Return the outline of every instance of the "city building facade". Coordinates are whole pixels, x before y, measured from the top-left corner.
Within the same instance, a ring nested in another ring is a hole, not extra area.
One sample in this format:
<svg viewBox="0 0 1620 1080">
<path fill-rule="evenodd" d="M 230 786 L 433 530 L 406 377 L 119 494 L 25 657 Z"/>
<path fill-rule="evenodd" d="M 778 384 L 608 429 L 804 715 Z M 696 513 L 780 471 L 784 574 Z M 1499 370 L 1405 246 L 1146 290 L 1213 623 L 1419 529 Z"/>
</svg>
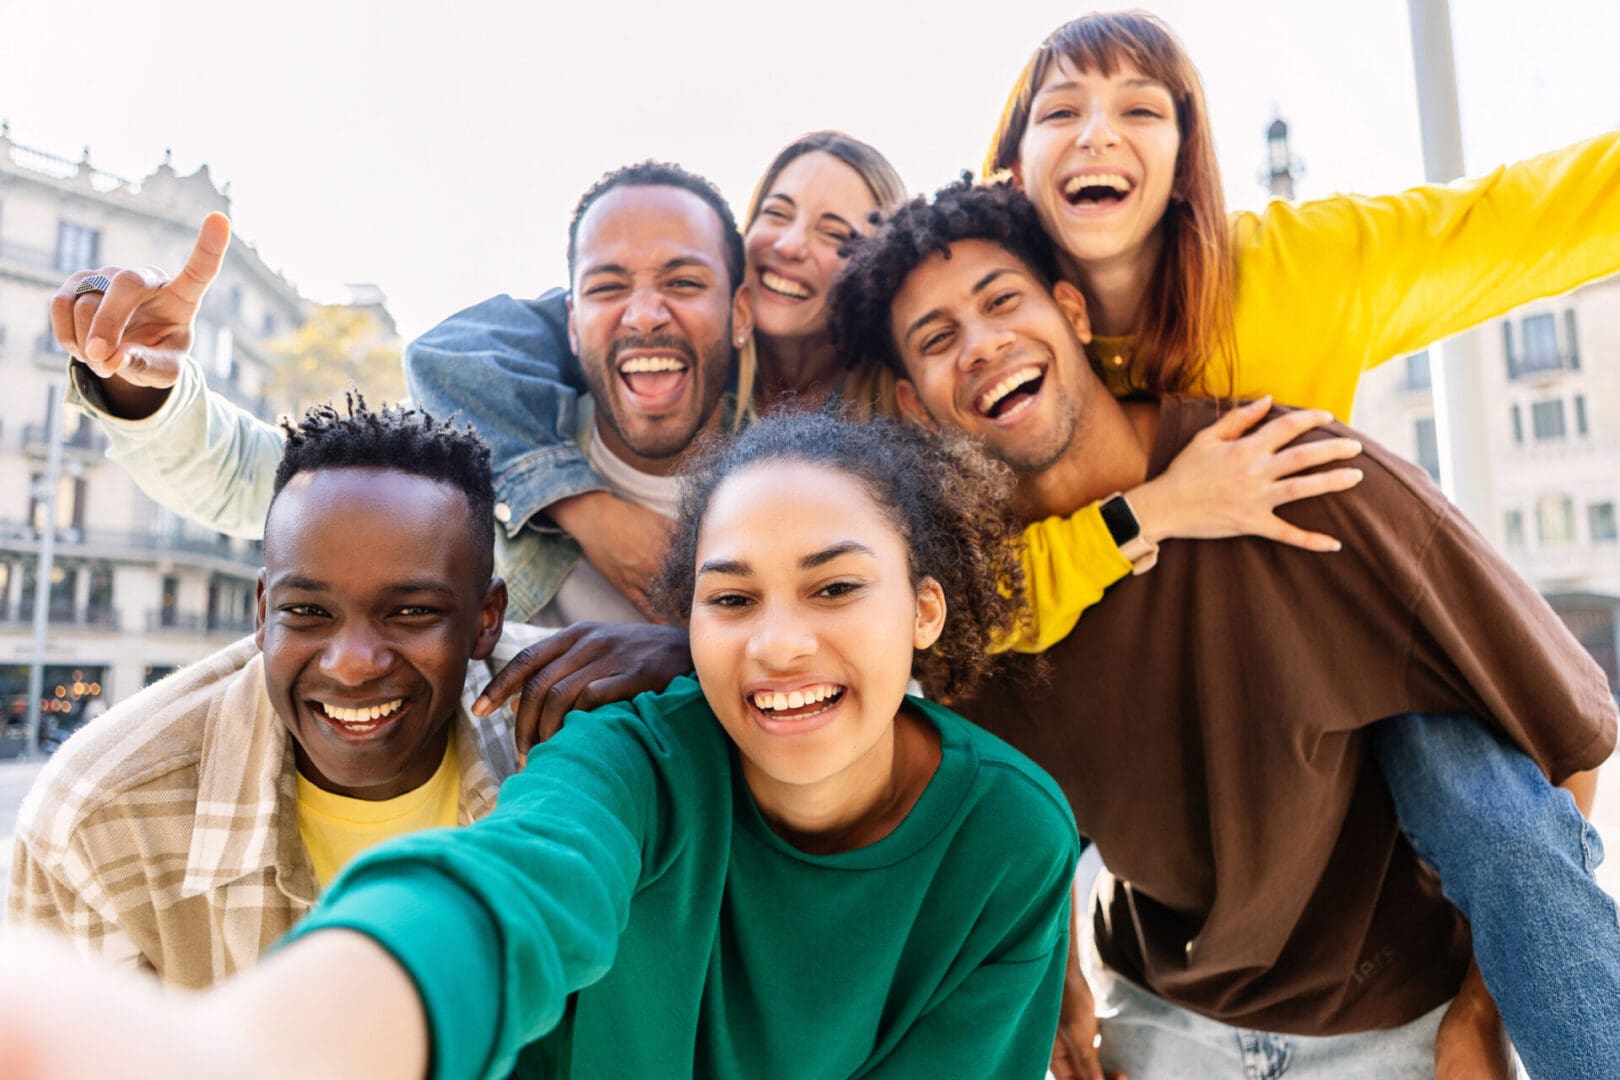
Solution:
<svg viewBox="0 0 1620 1080">
<path fill-rule="evenodd" d="M 1454 376 L 1487 380 L 1491 410 L 1488 426 L 1498 522 L 1494 522 L 1505 556 L 1550 602 L 1607 673 L 1612 688 L 1620 688 L 1620 456 L 1620 279 L 1608 278 L 1559 297 L 1527 304 L 1484 330 L 1481 363 Z M 1394 360 L 1363 377 L 1354 420 L 1363 431 L 1438 476 L 1440 455 L 1430 378 L 1430 354 L 1426 352 Z"/>
<path fill-rule="evenodd" d="M 138 183 L 93 168 L 88 149 L 77 162 L 17 144 L 0 123 L 0 366 L 10 406 L 0 413 L 0 707 L 5 721 L 0 758 L 20 748 L 28 706 L 26 688 L 35 646 L 34 615 L 41 541 L 47 528 L 54 529 L 42 706 L 47 737 L 73 727 L 177 666 L 200 657 L 252 629 L 258 544 L 205 530 L 147 499 L 118 466 L 104 459 L 105 440 L 91 420 L 61 405 L 68 361 L 49 328 L 49 300 L 68 273 L 105 264 L 156 265 L 173 270 L 183 263 L 206 212 L 230 210 L 228 192 L 217 188 L 205 166 L 190 175 L 178 175 L 167 159 Z M 273 356 L 268 344 L 302 328 L 312 306 L 249 245 L 236 240 L 200 313 L 194 350 L 214 388 L 267 419 L 278 409 L 268 395 Z M 49 434 L 53 420 L 60 424 L 62 444 L 53 522 L 45 519 Z"/>
<path fill-rule="evenodd" d="M 1496 520 L 1477 523 L 1517 570 L 1541 592 L 1606 673 L 1611 689 L 1620 694 L 1620 429 L 1620 277 L 1610 277 L 1557 297 L 1534 302 L 1475 332 L 1470 366 L 1449 365 L 1456 377 L 1486 380 L 1488 463 Z M 1436 424 L 1430 350 L 1383 363 L 1362 377 L 1352 420 L 1357 428 L 1440 479 L 1441 442 Z M 1262 183 L 1273 197 L 1291 199 L 1302 167 L 1290 150 L 1288 124 L 1279 117 L 1267 128 Z"/>
</svg>

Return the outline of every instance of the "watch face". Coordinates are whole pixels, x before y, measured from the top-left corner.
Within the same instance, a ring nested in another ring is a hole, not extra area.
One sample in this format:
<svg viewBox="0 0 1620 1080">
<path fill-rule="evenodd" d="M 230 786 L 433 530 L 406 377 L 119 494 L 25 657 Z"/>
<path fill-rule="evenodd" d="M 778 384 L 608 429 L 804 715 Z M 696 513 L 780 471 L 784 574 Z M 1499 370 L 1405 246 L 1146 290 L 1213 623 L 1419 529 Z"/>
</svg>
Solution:
<svg viewBox="0 0 1620 1080">
<path fill-rule="evenodd" d="M 1100 510 L 1104 523 L 1116 545 L 1122 547 L 1139 536 L 1141 531 L 1140 526 L 1127 500 L 1121 495 L 1114 495 L 1100 505 Z"/>
</svg>

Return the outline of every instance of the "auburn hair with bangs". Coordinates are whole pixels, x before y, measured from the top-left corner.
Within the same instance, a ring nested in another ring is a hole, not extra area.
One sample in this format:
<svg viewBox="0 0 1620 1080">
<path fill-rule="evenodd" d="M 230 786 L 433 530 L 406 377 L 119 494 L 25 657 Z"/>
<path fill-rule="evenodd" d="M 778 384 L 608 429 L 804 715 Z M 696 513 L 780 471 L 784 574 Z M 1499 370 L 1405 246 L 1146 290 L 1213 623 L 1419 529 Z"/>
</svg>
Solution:
<svg viewBox="0 0 1620 1080">
<path fill-rule="evenodd" d="M 1166 87 L 1173 100 L 1181 140 L 1170 201 L 1161 220 L 1163 243 L 1133 334 L 1131 389 L 1155 395 L 1194 392 L 1225 397 L 1235 385 L 1237 356 L 1233 325 L 1234 275 L 1231 235 L 1201 80 L 1185 49 L 1162 21 L 1146 12 L 1093 13 L 1061 25 L 1044 40 L 1023 69 L 1005 105 L 984 164 L 986 178 L 1007 174 L 1019 160 L 1021 141 L 1029 125 L 1033 96 L 1060 59 L 1108 77 L 1125 61 Z"/>
</svg>

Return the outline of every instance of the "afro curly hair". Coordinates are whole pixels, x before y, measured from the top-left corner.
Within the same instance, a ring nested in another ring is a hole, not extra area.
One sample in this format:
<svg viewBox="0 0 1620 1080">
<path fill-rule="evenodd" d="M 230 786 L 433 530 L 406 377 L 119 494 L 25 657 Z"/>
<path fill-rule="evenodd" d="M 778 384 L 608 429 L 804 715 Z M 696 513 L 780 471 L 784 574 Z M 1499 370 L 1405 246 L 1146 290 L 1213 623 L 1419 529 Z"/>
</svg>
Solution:
<svg viewBox="0 0 1620 1080">
<path fill-rule="evenodd" d="M 837 353 L 849 367 L 883 363 L 902 378 L 907 376 L 891 327 L 890 306 L 913 269 L 937 252 L 949 258 L 951 244 L 968 240 L 987 240 L 1001 245 L 1021 261 L 1047 287 L 1057 280 L 1056 256 L 1030 202 L 1007 182 L 977 186 L 965 172 L 961 180 L 939 190 L 932 198 L 918 197 L 895 210 L 872 235 L 856 240 L 846 248 L 850 260 L 834 284 L 829 297 L 829 327 Z"/>
</svg>

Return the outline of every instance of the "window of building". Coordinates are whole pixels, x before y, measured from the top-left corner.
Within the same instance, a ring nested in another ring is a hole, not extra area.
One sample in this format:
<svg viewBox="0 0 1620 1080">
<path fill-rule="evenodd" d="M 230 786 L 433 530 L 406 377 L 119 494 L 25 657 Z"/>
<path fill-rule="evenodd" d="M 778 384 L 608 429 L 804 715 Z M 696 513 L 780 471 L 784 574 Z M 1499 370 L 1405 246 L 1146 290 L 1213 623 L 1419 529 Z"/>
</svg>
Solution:
<svg viewBox="0 0 1620 1080">
<path fill-rule="evenodd" d="M 1525 317 L 1522 322 L 1523 338 L 1523 355 L 1520 360 L 1520 370 L 1526 372 L 1558 370 L 1561 366 L 1558 347 L 1555 316 L 1549 312 Z"/>
<path fill-rule="evenodd" d="M 1574 409 L 1576 430 L 1577 436 L 1586 436 L 1588 432 L 1588 426 L 1585 396 L 1577 394 L 1574 398 Z"/>
<path fill-rule="evenodd" d="M 1588 510 L 1590 542 L 1595 543 L 1620 543 L 1620 529 L 1618 529 L 1614 502 L 1590 503 Z"/>
<path fill-rule="evenodd" d="M 79 270 L 98 266 L 100 262 L 99 253 L 100 234 L 98 230 L 67 222 L 59 222 L 55 269 L 62 273 L 70 273 Z"/>
<path fill-rule="evenodd" d="M 1562 398 L 1532 403 L 1531 411 L 1533 436 L 1538 441 L 1561 439 L 1566 436 L 1564 405 Z"/>
<path fill-rule="evenodd" d="M 58 532 L 83 528 L 86 488 L 86 481 L 81 477 L 61 474 L 58 478 L 55 508 L 55 527 Z M 44 498 L 46 487 L 44 473 L 34 473 L 31 477 L 29 492 L 30 496 L 28 520 L 36 534 L 42 534 L 46 528 L 46 503 Z"/>
<path fill-rule="evenodd" d="M 1568 496 L 1546 496 L 1538 500 L 1537 510 L 1538 537 L 1541 544 L 1547 546 L 1566 545 L 1574 542 L 1574 525 L 1573 502 Z"/>
<path fill-rule="evenodd" d="M 1416 450 L 1416 461 L 1435 481 L 1439 480 L 1439 459 L 1435 420 L 1431 417 L 1416 419 L 1414 431 Z"/>
<path fill-rule="evenodd" d="M 228 309 L 231 314 L 240 316 L 242 311 L 244 294 L 240 284 L 232 284 L 226 295 Z"/>
<path fill-rule="evenodd" d="M 1429 353 L 1425 350 L 1405 357 L 1405 387 L 1409 390 L 1421 390 L 1430 389 L 1432 385 Z"/>
<path fill-rule="evenodd" d="M 162 578 L 161 587 L 161 603 L 159 615 L 159 624 L 168 628 L 176 625 L 178 621 L 178 602 L 179 582 L 177 577 L 173 575 L 167 575 Z"/>
<path fill-rule="evenodd" d="M 52 620 L 70 620 L 75 610 L 75 599 L 80 571 L 79 567 L 59 565 L 53 565 L 51 575 L 51 584 L 49 602 L 49 613 Z"/>
<path fill-rule="evenodd" d="M 277 320 L 273 313 L 267 312 L 262 316 L 261 327 L 261 335 L 267 339 L 273 337 L 278 329 Z"/>
<path fill-rule="evenodd" d="M 1580 370 L 1580 355 L 1577 328 L 1576 310 L 1572 307 L 1565 310 L 1565 344 L 1567 352 L 1567 365 L 1570 370 L 1576 371 Z"/>
<path fill-rule="evenodd" d="M 1504 541 L 1509 548 L 1521 548 L 1525 547 L 1524 523 L 1523 512 L 1518 509 L 1507 510 L 1504 516 Z"/>
<path fill-rule="evenodd" d="M 1514 444 L 1522 444 L 1524 440 L 1524 435 L 1522 417 L 1522 411 L 1519 405 L 1515 403 L 1511 407 L 1511 419 Z"/>
<path fill-rule="evenodd" d="M 234 337 L 229 327 L 220 326 L 215 329 L 215 338 L 211 366 L 213 373 L 229 381 L 234 381 L 237 373 L 234 352 Z"/>
<path fill-rule="evenodd" d="M 143 678 L 143 686 L 149 686 L 179 669 L 179 665 L 165 664 L 155 664 L 145 666 Z"/>
<path fill-rule="evenodd" d="M 1504 353 L 1507 369 L 1507 375 L 1510 380 L 1518 377 L 1519 368 L 1512 322 L 1505 319 L 1502 323 Z"/>
<path fill-rule="evenodd" d="M 94 563 L 89 569 L 89 582 L 87 600 L 86 619 L 89 623 L 100 626 L 109 626 L 116 624 L 116 616 L 113 607 L 113 573 L 111 565 L 106 563 Z"/>
<path fill-rule="evenodd" d="M 17 616 L 20 621 L 32 619 L 37 575 L 37 561 L 25 558 L 20 564 L 20 575 Z"/>
</svg>

